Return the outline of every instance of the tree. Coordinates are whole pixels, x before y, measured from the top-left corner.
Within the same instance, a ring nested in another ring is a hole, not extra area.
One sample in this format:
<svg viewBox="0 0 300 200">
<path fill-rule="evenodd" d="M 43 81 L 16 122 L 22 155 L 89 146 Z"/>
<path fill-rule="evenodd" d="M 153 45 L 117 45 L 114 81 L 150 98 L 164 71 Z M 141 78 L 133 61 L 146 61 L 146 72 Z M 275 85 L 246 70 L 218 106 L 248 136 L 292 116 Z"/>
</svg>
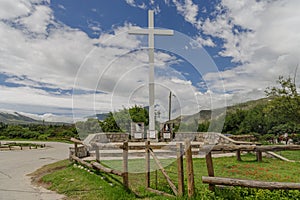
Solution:
<svg viewBox="0 0 300 200">
<path fill-rule="evenodd" d="M 247 112 L 246 110 L 238 109 L 234 112 L 228 113 L 225 118 L 225 122 L 224 125 L 222 133 L 223 132 L 232 134 L 236 134 L 240 133 L 241 125 L 245 118 L 247 114 Z"/>
<path fill-rule="evenodd" d="M 290 77 L 286 78 L 280 75 L 277 81 L 276 81 L 278 85 L 276 86 L 266 88 L 265 92 L 268 98 L 268 102 L 263 104 L 259 104 L 247 110 L 242 110 L 238 109 L 234 112 L 230 112 L 226 117 L 225 122 L 223 129 L 223 132 L 235 134 L 244 133 L 258 133 L 265 136 L 260 138 L 270 138 L 271 136 L 265 134 L 281 135 L 279 134 L 290 133 L 288 134 L 296 133 L 300 131 L 299 127 L 300 123 L 300 97 L 297 91 L 297 89 L 294 79 L 293 81 Z"/>
<path fill-rule="evenodd" d="M 99 123 L 103 132 L 122 132 L 122 131 L 118 125 L 115 120 L 114 115 L 111 111 L 102 123 L 101 120 Z"/>
<path fill-rule="evenodd" d="M 278 81 L 276 82 L 280 84 L 281 85 L 277 87 L 267 88 L 266 92 L 267 96 L 271 98 L 270 102 L 266 108 L 266 112 L 271 121 L 272 121 L 273 125 L 276 125 L 288 123 L 295 123 L 299 124 L 300 122 L 300 98 L 298 93 L 296 89 L 296 85 L 295 84 L 290 77 L 285 79 L 284 77 L 280 76 Z"/>
<path fill-rule="evenodd" d="M 283 76 L 279 76 L 278 80 L 275 82 L 280 85 L 279 86 L 267 87 L 265 91 L 266 95 L 269 97 L 283 97 L 281 96 L 288 97 L 297 97 L 298 95 L 296 87 L 295 81 L 292 81 L 291 77 L 285 78 Z"/>
<path fill-rule="evenodd" d="M 198 132 L 207 132 L 209 128 L 210 124 L 210 122 L 209 121 L 205 121 L 201 123 L 198 125 L 197 133 Z"/>
<path fill-rule="evenodd" d="M 111 111 L 108 115 L 104 120 L 99 122 L 103 132 L 130 132 L 131 122 L 144 122 L 147 126 L 149 121 L 148 115 L 148 111 L 144 108 L 136 105 L 134 107 L 127 109 L 128 108 L 123 108 L 123 109 L 113 113 Z"/>
</svg>

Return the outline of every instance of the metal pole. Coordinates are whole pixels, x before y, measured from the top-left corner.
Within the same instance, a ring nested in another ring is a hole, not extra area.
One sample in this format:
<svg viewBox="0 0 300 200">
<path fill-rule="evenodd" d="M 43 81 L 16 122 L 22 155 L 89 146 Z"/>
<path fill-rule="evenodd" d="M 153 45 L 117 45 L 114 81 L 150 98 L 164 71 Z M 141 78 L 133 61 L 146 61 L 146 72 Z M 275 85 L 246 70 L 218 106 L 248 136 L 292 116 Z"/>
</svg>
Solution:
<svg viewBox="0 0 300 200">
<path fill-rule="evenodd" d="M 172 93 L 170 90 L 169 97 L 169 122 L 171 119 L 171 101 Z"/>
</svg>

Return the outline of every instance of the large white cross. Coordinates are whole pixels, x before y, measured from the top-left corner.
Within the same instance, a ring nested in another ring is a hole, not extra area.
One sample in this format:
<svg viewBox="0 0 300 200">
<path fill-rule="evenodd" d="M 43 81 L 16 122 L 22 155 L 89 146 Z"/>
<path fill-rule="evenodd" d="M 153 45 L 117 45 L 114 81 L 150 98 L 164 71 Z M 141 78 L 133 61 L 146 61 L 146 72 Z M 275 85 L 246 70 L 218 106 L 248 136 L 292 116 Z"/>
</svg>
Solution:
<svg viewBox="0 0 300 200">
<path fill-rule="evenodd" d="M 155 129 L 155 124 L 154 103 L 155 99 L 154 88 L 154 35 L 165 35 L 170 36 L 174 34 L 173 30 L 154 29 L 154 14 L 153 10 L 149 10 L 148 13 L 148 29 L 137 29 L 129 30 L 129 34 L 144 35 L 148 35 L 149 61 L 149 138 L 147 139 L 152 138 L 150 139 L 156 138 Z"/>
</svg>

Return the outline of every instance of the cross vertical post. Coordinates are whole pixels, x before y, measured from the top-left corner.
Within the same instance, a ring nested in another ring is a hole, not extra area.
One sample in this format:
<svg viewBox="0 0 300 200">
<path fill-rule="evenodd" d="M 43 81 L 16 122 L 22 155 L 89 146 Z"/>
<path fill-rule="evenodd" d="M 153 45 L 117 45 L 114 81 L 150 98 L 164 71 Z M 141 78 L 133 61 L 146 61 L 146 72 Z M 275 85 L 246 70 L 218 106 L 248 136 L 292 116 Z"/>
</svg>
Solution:
<svg viewBox="0 0 300 200">
<path fill-rule="evenodd" d="M 148 46 L 149 66 L 149 134 L 146 139 L 157 139 L 155 128 L 155 116 L 154 112 L 155 98 L 155 90 L 154 73 L 155 75 L 154 68 L 154 36 L 157 35 L 166 35 L 170 36 L 174 34 L 173 30 L 155 29 L 154 28 L 154 11 L 149 9 L 148 14 L 148 29 L 135 29 L 129 30 L 128 34 L 143 35 L 148 35 Z"/>
</svg>

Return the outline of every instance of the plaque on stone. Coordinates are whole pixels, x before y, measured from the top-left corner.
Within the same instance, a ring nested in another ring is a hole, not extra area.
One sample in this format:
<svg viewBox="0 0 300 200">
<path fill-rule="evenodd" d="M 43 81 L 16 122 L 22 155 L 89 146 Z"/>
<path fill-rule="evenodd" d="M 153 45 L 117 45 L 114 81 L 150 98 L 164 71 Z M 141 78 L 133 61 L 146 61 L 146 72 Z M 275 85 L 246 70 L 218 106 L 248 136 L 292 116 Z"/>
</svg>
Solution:
<svg viewBox="0 0 300 200">
<path fill-rule="evenodd" d="M 164 140 L 165 139 L 171 139 L 171 134 L 169 133 L 163 133 Z"/>
<path fill-rule="evenodd" d="M 134 123 L 133 121 L 131 124 L 131 135 L 136 139 L 142 139 L 144 134 L 144 123 L 142 122 Z"/>
<path fill-rule="evenodd" d="M 151 139 L 155 139 L 156 137 L 156 131 L 154 130 L 150 130 L 149 133 L 149 138 Z"/>
<path fill-rule="evenodd" d="M 171 125 L 169 124 L 164 124 L 163 127 L 163 131 L 162 129 L 163 134 L 163 138 L 166 139 L 171 139 L 171 132 L 172 134 L 171 129 Z"/>
</svg>

